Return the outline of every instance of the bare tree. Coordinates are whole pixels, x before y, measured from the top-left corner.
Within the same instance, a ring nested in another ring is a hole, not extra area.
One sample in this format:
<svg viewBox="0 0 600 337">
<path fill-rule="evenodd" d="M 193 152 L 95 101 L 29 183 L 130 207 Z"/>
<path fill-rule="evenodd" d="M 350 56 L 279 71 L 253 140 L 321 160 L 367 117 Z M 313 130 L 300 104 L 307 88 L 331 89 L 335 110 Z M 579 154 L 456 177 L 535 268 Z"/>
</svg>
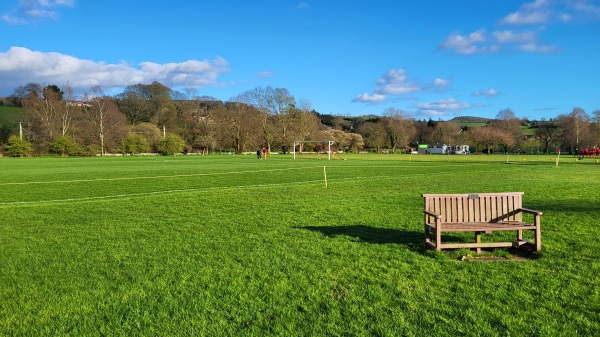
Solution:
<svg viewBox="0 0 600 337">
<path fill-rule="evenodd" d="M 461 131 L 461 129 L 457 122 L 453 121 L 448 121 L 446 122 L 441 122 L 437 123 L 433 132 L 432 136 L 434 142 L 440 144 L 455 145 L 459 142 Z"/>
<path fill-rule="evenodd" d="M 489 125 L 495 129 L 504 131 L 503 137 L 504 141 L 499 145 L 503 146 L 505 152 L 509 150 L 509 148 L 514 146 L 524 139 L 520 121 L 515 114 L 510 108 L 506 108 L 499 111 L 497 115 L 495 120 L 491 121 Z"/>
<path fill-rule="evenodd" d="M 293 126 L 295 130 L 294 135 L 295 140 L 305 141 L 310 140 L 315 140 L 319 133 L 321 129 L 321 122 L 315 114 L 310 101 L 306 99 L 301 99 L 298 101 L 297 114 L 295 118 L 295 122 Z M 303 151 L 301 143 L 299 151 Z"/>
<path fill-rule="evenodd" d="M 248 93 L 244 93 L 233 98 L 225 104 L 226 109 L 216 116 L 219 129 L 218 135 L 221 146 L 233 148 L 238 153 L 244 152 L 248 148 L 258 148 L 260 145 L 261 134 L 260 133 L 260 115 L 257 109 L 250 105 L 251 98 Z"/>
<path fill-rule="evenodd" d="M 275 109 L 274 112 L 275 118 L 279 126 L 279 134 L 277 135 L 280 143 L 279 146 L 284 146 L 292 141 L 289 136 L 289 131 L 291 120 L 294 118 L 293 113 L 295 110 L 295 100 L 294 96 L 289 93 L 288 89 L 284 88 L 275 88 L 274 105 Z"/>
<path fill-rule="evenodd" d="M 486 149 L 489 155 L 492 151 L 492 148 L 499 145 L 504 144 L 510 144 L 512 138 L 503 130 L 498 129 L 490 126 L 484 127 L 476 127 L 469 130 L 469 135 L 470 139 L 478 145 L 482 145 Z"/>
<path fill-rule="evenodd" d="M 415 132 L 414 124 L 414 120 L 410 119 L 407 113 L 403 110 L 391 107 L 384 110 L 385 122 L 393 153 L 397 149 L 408 145 L 410 139 Z"/>
<path fill-rule="evenodd" d="M 582 148 L 590 146 L 592 142 L 590 130 L 590 117 L 583 109 L 576 107 L 567 115 L 561 115 L 556 118 L 562 127 L 563 133 L 562 132 L 563 145 L 567 147 L 571 153 L 578 153 Z"/>
<path fill-rule="evenodd" d="M 274 130 L 273 122 L 271 117 L 275 110 L 275 100 L 274 102 L 275 90 L 271 87 L 262 88 L 258 87 L 246 93 L 249 98 L 251 103 L 260 113 L 260 122 L 264 139 L 263 141 L 265 146 L 270 150 L 273 140 L 273 128 Z"/>
<path fill-rule="evenodd" d="M 214 113 L 219 109 L 223 108 L 222 103 L 216 99 L 211 97 L 198 95 L 196 89 L 186 89 L 183 98 L 176 101 L 178 112 L 181 133 L 187 144 L 189 150 L 194 151 L 200 150 L 207 152 L 214 149 L 216 145 L 215 126 Z"/>
<path fill-rule="evenodd" d="M 46 147 L 61 131 L 61 117 L 64 113 L 65 107 L 62 101 L 63 93 L 57 86 L 48 86 L 43 88 L 41 93 L 32 90 L 23 101 L 24 115 L 29 129 L 30 137 L 35 145 L 41 148 Z"/>
<path fill-rule="evenodd" d="M 22 85 L 16 88 L 13 93 L 8 97 L 10 105 L 19 106 L 23 106 L 23 101 L 32 94 L 38 96 L 42 95 L 43 88 L 41 84 L 35 83 L 27 83 L 29 84 Z"/>
<path fill-rule="evenodd" d="M 367 148 L 374 148 L 378 154 L 382 149 L 389 146 L 389 138 L 385 126 L 382 122 L 369 122 L 364 124 L 363 124 L 358 128 L 358 132 L 363 136 L 364 141 Z"/>
<path fill-rule="evenodd" d="M 62 136 L 66 135 L 72 124 L 73 119 L 76 112 L 81 109 L 75 101 L 74 92 L 72 87 L 68 82 L 64 87 L 64 102 L 65 106 L 60 117 L 61 127 Z"/>
<path fill-rule="evenodd" d="M 557 147 L 560 142 L 562 131 L 560 126 L 554 121 L 541 121 L 538 123 L 538 127 L 536 131 L 536 135 L 540 141 L 542 148 L 545 153 L 549 152 L 550 148 L 556 145 Z"/>
<path fill-rule="evenodd" d="M 593 143 L 592 145 L 596 147 L 600 146 L 600 110 L 596 110 L 591 114 L 593 115 L 591 129 L 591 134 Z"/>
<path fill-rule="evenodd" d="M 104 94 L 103 89 L 99 86 L 95 86 L 91 88 L 91 93 L 86 95 L 88 103 L 91 105 L 86 114 L 86 120 L 89 127 L 88 130 L 98 141 L 101 151 L 101 155 L 105 155 L 106 147 L 115 147 L 118 142 L 125 134 L 125 124 L 126 118 L 119 110 L 114 101 L 109 97 Z"/>
</svg>

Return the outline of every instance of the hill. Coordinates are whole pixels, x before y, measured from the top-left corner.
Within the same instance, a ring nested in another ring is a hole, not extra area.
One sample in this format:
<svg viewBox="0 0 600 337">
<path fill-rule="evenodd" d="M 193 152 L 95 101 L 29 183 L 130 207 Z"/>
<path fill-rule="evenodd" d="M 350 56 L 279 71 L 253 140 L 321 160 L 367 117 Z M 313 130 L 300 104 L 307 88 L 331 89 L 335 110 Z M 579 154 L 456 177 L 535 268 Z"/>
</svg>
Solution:
<svg viewBox="0 0 600 337">
<path fill-rule="evenodd" d="M 486 124 L 492 120 L 493 119 L 480 117 L 470 116 L 459 116 L 461 117 L 456 117 L 451 120 L 456 122 L 463 123 L 482 123 Z"/>
<path fill-rule="evenodd" d="M 0 106 L 0 125 L 8 127 L 13 127 L 17 125 L 22 111 L 22 107 L 6 106 Z"/>
</svg>

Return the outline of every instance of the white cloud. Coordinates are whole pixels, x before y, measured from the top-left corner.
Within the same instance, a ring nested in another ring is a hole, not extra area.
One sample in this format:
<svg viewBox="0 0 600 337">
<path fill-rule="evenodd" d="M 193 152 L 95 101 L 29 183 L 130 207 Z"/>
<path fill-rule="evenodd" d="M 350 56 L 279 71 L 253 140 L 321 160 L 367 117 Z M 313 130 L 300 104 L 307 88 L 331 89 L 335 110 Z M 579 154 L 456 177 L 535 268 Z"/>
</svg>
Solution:
<svg viewBox="0 0 600 337">
<path fill-rule="evenodd" d="M 590 0 L 557 0 L 553 1 L 545 0 L 535 0 L 535 1 L 521 5 L 518 10 L 509 14 L 502 19 L 500 23 L 506 25 L 542 25 L 552 23 L 569 22 L 579 20 L 589 19 L 596 20 L 600 19 L 600 6 L 595 4 Z"/>
<path fill-rule="evenodd" d="M 405 70 L 401 69 L 392 69 L 388 71 L 380 78 L 377 81 L 378 86 L 375 93 L 386 95 L 388 94 L 395 95 L 407 94 L 413 92 L 420 91 L 421 89 L 418 83 L 410 81 L 406 75 Z"/>
<path fill-rule="evenodd" d="M 463 110 L 471 107 L 470 103 L 462 103 L 455 99 L 457 98 L 448 98 L 448 99 L 431 102 L 419 103 L 415 106 L 419 109 L 426 110 L 441 110 L 445 111 L 456 110 Z"/>
<path fill-rule="evenodd" d="M 367 93 L 363 93 L 363 94 L 356 96 L 352 101 L 352 102 L 373 103 L 380 103 L 385 101 L 387 96 L 379 94 L 374 94 L 370 95 Z"/>
<path fill-rule="evenodd" d="M 483 28 L 466 35 L 456 33 L 450 34 L 443 42 L 438 45 L 438 50 L 446 50 L 466 55 L 475 54 L 493 53 L 506 50 L 535 53 L 552 53 L 560 50 L 559 46 L 541 44 L 538 40 L 538 33 L 545 30 L 547 25 L 574 21 L 595 20 L 600 20 L 600 6 L 595 4 L 593 0 L 535 0 L 521 5 L 518 10 L 508 14 L 500 20 L 500 24 L 506 26 L 535 27 L 529 30 L 497 30 L 488 35 Z"/>
<path fill-rule="evenodd" d="M 449 86 L 450 85 L 450 81 L 445 79 L 440 78 L 436 78 L 432 84 L 432 87 L 438 92 L 442 92 L 446 90 Z"/>
<path fill-rule="evenodd" d="M 167 86 L 176 86 L 198 87 L 218 84 L 218 77 L 229 70 L 227 61 L 221 57 L 217 57 L 213 60 L 189 60 L 184 62 L 159 64 L 152 62 L 143 62 L 137 68 L 123 62 L 113 64 L 81 59 L 61 53 L 32 51 L 22 47 L 11 47 L 6 53 L 0 53 L 0 77 L 4 79 L 0 85 L 0 91 L 10 91 L 19 86 L 31 82 L 45 84 L 55 84 L 60 86 L 68 82 L 73 87 L 77 90 L 86 90 L 95 85 L 100 85 L 107 88 L 123 87 L 129 85 L 157 81 Z"/>
<path fill-rule="evenodd" d="M 477 91 L 472 94 L 472 96 L 483 96 L 489 98 L 494 97 L 500 95 L 500 94 L 496 89 L 492 88 L 491 88 L 487 90 Z"/>
<path fill-rule="evenodd" d="M 262 78 L 269 78 L 274 76 L 274 73 L 270 71 L 261 71 L 256 74 L 257 77 Z"/>
<path fill-rule="evenodd" d="M 519 32 L 515 32 L 511 30 L 506 30 L 502 31 L 496 31 L 492 33 L 492 35 L 498 43 L 502 44 L 513 43 L 530 43 L 537 40 L 536 34 L 531 31 Z"/>
<path fill-rule="evenodd" d="M 519 25 L 538 24 L 544 24 L 550 21 L 552 13 L 551 10 L 551 4 L 546 0 L 535 0 L 534 2 L 522 4 L 518 11 L 510 13 L 501 20 L 501 24 Z"/>
<path fill-rule="evenodd" d="M 506 16 L 502 21 L 503 24 L 523 25 L 530 24 L 540 24 L 547 23 L 550 17 L 549 13 L 545 12 L 533 12 L 529 13 L 515 12 Z"/>
<path fill-rule="evenodd" d="M 560 49 L 558 46 L 554 45 L 540 45 L 535 42 L 530 42 L 532 43 L 526 43 L 518 46 L 519 49 L 526 52 L 543 53 L 554 53 L 559 51 Z"/>
<path fill-rule="evenodd" d="M 11 25 L 27 24 L 40 21 L 46 19 L 57 19 L 59 16 L 58 8 L 63 7 L 72 7 L 74 4 L 74 0 L 20 0 L 20 1 L 16 8 L 2 15 L 2 20 Z"/>
<path fill-rule="evenodd" d="M 495 53 L 504 50 L 513 50 L 526 52 L 543 53 L 551 53 L 560 50 L 556 45 L 543 45 L 539 43 L 537 33 L 533 31 L 525 31 L 501 30 L 495 31 L 488 35 L 482 29 L 468 35 L 454 34 L 450 35 L 438 48 L 438 50 L 450 50 L 464 55 L 472 54 Z"/>
<path fill-rule="evenodd" d="M 460 54 L 475 54 L 493 51 L 493 48 L 485 45 L 488 40 L 484 29 L 480 29 L 468 35 L 464 35 L 456 33 L 450 35 L 438 46 L 438 50 L 453 50 Z"/>
<path fill-rule="evenodd" d="M 380 103 L 388 100 L 390 96 L 404 96 L 423 91 L 434 90 L 438 92 L 442 92 L 446 90 L 451 81 L 440 78 L 436 78 L 431 84 L 423 84 L 409 78 L 405 70 L 403 69 L 390 69 L 381 77 L 376 82 L 377 85 L 373 94 L 364 93 L 355 97 L 352 101 L 355 102 Z"/>
<path fill-rule="evenodd" d="M 431 102 L 419 103 L 414 106 L 418 111 L 418 116 L 429 117 L 441 117 L 450 115 L 455 116 L 459 115 L 463 110 L 468 109 L 473 107 L 470 103 L 460 102 L 455 98 L 450 98 Z"/>
<path fill-rule="evenodd" d="M 592 1 L 586 0 L 573 0 L 570 4 L 574 12 L 579 16 L 587 18 L 591 18 L 592 20 L 596 20 L 600 19 L 600 6 L 592 3 Z"/>
</svg>

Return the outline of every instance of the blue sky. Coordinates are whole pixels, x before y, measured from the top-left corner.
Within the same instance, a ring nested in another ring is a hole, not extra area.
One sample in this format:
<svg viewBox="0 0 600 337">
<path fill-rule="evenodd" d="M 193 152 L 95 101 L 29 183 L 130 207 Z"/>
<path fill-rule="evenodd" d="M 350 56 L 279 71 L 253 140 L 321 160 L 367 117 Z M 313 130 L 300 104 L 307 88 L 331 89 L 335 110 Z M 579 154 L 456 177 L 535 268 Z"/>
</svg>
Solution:
<svg viewBox="0 0 600 337">
<path fill-rule="evenodd" d="M 126 85 L 156 81 L 175 89 L 196 88 L 199 94 L 227 100 L 247 90 L 267 86 L 287 88 L 297 99 L 308 99 L 320 113 L 352 116 L 383 113 L 389 107 L 403 109 L 414 118 L 444 120 L 459 116 L 493 117 L 502 109 L 511 108 L 517 116 L 534 119 L 551 118 L 580 107 L 590 114 L 600 108 L 600 0 L 400 0 L 394 1 L 372 0 L 275 0 L 163 1 L 3 0 L 0 4 L 0 96 L 11 94 L 17 86 L 31 82 L 63 86 L 67 82 L 80 94 L 99 84 L 108 93 L 118 93 Z"/>
</svg>

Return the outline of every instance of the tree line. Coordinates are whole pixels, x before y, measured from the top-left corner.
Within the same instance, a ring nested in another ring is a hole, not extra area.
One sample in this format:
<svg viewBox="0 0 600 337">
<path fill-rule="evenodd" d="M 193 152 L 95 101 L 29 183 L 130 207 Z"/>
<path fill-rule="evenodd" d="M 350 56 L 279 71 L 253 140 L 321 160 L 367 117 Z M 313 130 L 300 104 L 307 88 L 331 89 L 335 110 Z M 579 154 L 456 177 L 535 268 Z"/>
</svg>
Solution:
<svg viewBox="0 0 600 337">
<path fill-rule="evenodd" d="M 308 99 L 297 99 L 285 88 L 259 87 L 241 93 L 227 101 L 221 101 L 213 97 L 199 95 L 195 89 L 176 91 L 158 82 L 130 85 L 121 93 L 114 96 L 106 95 L 101 86 L 94 86 L 79 99 L 75 99 L 72 87 L 31 83 L 17 87 L 13 94 L 0 103 L 23 107 L 20 125 L 0 125 L 0 140 L 5 155 L 16 156 L 49 154 L 70 155 L 104 155 L 108 153 L 134 154 L 153 152 L 168 155 L 179 153 L 208 153 L 219 151 L 247 152 L 266 147 L 271 151 L 289 152 L 294 141 L 333 140 L 337 151 L 356 151 L 395 152 L 413 149 L 420 144 L 466 144 L 476 151 L 504 151 L 552 152 L 561 147 L 567 152 L 574 153 L 583 148 L 596 147 L 600 144 L 600 110 L 594 111 L 591 117 L 580 107 L 549 120 L 531 121 L 517 118 L 511 109 L 500 110 L 494 119 L 475 127 L 454 121 L 414 120 L 402 109 L 388 108 L 379 115 L 348 117 L 317 113 Z M 303 144 L 295 151 L 317 151 L 319 145 Z"/>
</svg>

